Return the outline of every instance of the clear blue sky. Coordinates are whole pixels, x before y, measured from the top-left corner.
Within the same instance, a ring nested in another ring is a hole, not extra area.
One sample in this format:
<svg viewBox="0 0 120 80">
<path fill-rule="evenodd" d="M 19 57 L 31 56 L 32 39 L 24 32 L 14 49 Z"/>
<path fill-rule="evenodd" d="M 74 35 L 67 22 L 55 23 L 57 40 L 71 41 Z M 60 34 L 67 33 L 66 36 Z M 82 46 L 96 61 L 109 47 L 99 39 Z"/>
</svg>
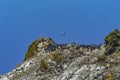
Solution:
<svg viewBox="0 0 120 80">
<path fill-rule="evenodd" d="M 100 44 L 104 42 L 104 38 L 108 33 L 112 31 L 116 28 L 120 29 L 120 1 L 118 0 L 0 0 L 0 55 L 0 74 L 2 74 L 11 71 L 14 67 L 15 69 L 16 65 L 22 62 L 29 45 L 30 45 L 32 41 L 41 37 L 50 37 L 54 39 L 57 43 L 65 43 L 76 42 L 82 44 L 94 44 L 92 43 Z M 62 32 L 65 31 L 68 33 L 65 36 L 61 35 L 61 31 Z"/>
</svg>

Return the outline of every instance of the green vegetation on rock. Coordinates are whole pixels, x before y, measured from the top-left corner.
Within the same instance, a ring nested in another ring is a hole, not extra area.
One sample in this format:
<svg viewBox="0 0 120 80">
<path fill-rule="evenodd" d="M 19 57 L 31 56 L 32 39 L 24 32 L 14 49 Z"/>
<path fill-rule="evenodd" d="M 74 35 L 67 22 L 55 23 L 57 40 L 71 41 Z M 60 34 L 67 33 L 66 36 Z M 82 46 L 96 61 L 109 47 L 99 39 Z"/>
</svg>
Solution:
<svg viewBox="0 0 120 80">
<path fill-rule="evenodd" d="M 99 56 L 98 57 L 98 62 L 104 62 L 106 60 L 107 56 L 105 55 L 101 55 Z"/>
<path fill-rule="evenodd" d="M 58 51 L 56 51 L 51 54 L 52 56 L 53 61 L 55 61 L 58 65 L 58 63 L 63 61 L 65 58 L 64 56 L 60 55 L 60 52 Z"/>
<path fill-rule="evenodd" d="M 48 69 L 47 63 L 46 63 L 44 59 L 41 59 L 39 70 L 43 71 Z"/>
<path fill-rule="evenodd" d="M 37 47 L 38 41 L 37 40 L 35 41 L 30 45 L 25 57 L 24 61 L 30 58 L 35 55 L 37 51 Z"/>
<path fill-rule="evenodd" d="M 43 37 L 39 39 L 34 41 L 29 47 L 25 57 L 24 60 L 24 61 L 36 55 L 40 50 L 38 52 L 38 44 L 41 43 L 41 48 L 40 46 L 41 50 L 47 48 L 51 46 L 54 46 L 55 43 L 54 42 L 51 38 L 43 38 Z"/>
<path fill-rule="evenodd" d="M 115 74 L 113 73 L 109 73 L 105 74 L 106 75 L 102 78 L 105 80 L 113 80 L 115 76 Z"/>
<path fill-rule="evenodd" d="M 112 54 L 114 52 L 119 48 L 116 47 L 120 46 L 120 33 L 118 29 L 116 29 L 107 36 L 105 38 L 106 49 L 105 54 L 106 55 Z"/>
</svg>

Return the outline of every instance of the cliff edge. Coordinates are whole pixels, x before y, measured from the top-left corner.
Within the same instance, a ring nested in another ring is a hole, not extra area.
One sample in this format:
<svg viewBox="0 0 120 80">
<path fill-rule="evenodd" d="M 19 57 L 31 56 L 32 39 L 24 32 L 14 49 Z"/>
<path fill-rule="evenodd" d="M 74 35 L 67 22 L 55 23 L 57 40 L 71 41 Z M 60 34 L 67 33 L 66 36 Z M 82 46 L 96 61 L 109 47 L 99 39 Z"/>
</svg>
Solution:
<svg viewBox="0 0 120 80">
<path fill-rule="evenodd" d="M 37 40 L 34 41 L 29 47 L 24 59 L 23 63 L 22 63 L 10 72 L 6 73 L 8 74 L 2 75 L 0 76 L 0 80 L 119 80 L 120 78 L 120 34 L 119 30 L 115 29 L 115 30 L 105 37 L 105 43 L 101 45 L 80 45 L 76 43 L 66 44 L 58 44 L 54 42 L 51 38 L 41 38 Z"/>
</svg>

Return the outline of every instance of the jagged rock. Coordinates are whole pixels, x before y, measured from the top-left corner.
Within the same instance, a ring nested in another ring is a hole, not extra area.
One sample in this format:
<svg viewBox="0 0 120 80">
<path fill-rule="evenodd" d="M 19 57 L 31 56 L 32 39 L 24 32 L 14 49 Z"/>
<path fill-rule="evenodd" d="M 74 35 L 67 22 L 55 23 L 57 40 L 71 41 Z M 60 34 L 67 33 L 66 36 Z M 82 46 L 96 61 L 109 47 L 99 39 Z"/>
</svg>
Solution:
<svg viewBox="0 0 120 80">
<path fill-rule="evenodd" d="M 105 39 L 105 44 L 99 45 L 100 46 L 94 45 L 80 45 L 76 43 L 66 44 L 56 44 L 52 39 L 48 38 L 42 38 L 37 40 L 33 42 L 30 46 L 23 62 L 24 63 L 22 63 L 10 72 L 4 75 L 0 76 L 0 80 L 119 80 L 120 78 L 120 55 L 119 48 L 120 42 L 119 44 L 120 32 L 117 30 L 115 30 L 115 31 L 109 34 Z M 112 51 L 110 50 L 116 50 L 114 51 L 110 52 Z"/>
<path fill-rule="evenodd" d="M 8 77 L 4 76 L 1 78 L 0 79 L 1 80 L 9 80 Z"/>
</svg>

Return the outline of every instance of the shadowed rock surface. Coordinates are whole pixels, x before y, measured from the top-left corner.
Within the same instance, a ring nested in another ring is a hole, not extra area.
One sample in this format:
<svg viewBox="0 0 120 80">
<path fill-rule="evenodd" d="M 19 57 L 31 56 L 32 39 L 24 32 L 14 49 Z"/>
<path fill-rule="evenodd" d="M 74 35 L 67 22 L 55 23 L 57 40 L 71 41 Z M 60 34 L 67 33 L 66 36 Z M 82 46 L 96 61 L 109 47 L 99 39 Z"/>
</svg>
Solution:
<svg viewBox="0 0 120 80">
<path fill-rule="evenodd" d="M 23 63 L 22 63 L 10 72 L 6 73 L 8 74 L 2 75 L 0 76 L 0 80 L 43 80 L 120 80 L 120 34 L 119 30 L 115 29 L 115 30 L 105 37 L 105 43 L 101 45 L 80 45 L 76 43 L 66 44 L 58 44 L 54 42 L 51 38 L 41 38 L 35 41 L 30 45 L 25 57 Z"/>
</svg>

